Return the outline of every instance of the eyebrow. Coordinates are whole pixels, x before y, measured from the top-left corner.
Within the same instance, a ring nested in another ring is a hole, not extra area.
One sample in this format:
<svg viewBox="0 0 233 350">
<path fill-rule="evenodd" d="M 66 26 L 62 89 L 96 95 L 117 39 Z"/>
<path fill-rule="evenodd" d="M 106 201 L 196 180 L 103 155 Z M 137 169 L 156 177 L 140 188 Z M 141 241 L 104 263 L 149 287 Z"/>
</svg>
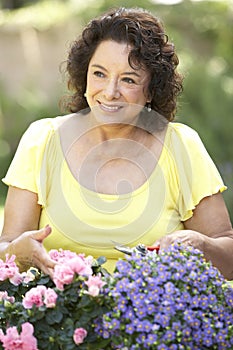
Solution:
<svg viewBox="0 0 233 350">
<path fill-rule="evenodd" d="M 122 75 L 132 75 L 136 76 L 140 78 L 141 76 L 134 71 L 129 71 L 131 72 L 123 72 Z M 90 65 L 92 66 L 90 67 L 97 68 L 101 69 L 107 72 L 107 69 L 102 66 L 97 64 L 92 64 L 94 65 Z"/>
</svg>

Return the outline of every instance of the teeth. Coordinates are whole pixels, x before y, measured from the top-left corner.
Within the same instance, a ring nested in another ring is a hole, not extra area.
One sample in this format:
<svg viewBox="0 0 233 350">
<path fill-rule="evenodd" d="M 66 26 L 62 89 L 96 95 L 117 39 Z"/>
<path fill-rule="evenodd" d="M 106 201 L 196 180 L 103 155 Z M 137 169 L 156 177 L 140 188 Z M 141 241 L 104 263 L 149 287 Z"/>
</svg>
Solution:
<svg viewBox="0 0 233 350">
<path fill-rule="evenodd" d="M 119 106 L 108 106 L 104 104 L 101 104 L 102 107 L 107 110 L 111 111 L 115 111 L 119 109 L 121 107 Z"/>
</svg>

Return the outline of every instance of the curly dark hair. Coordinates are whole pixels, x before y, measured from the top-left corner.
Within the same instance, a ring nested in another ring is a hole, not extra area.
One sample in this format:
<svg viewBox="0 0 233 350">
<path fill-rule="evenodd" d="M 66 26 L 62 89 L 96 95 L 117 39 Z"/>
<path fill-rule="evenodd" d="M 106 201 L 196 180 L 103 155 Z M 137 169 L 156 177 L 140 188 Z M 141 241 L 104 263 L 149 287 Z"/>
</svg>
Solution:
<svg viewBox="0 0 233 350">
<path fill-rule="evenodd" d="M 182 89 L 182 76 L 176 71 L 179 61 L 175 51 L 174 45 L 168 41 L 168 37 L 164 32 L 164 27 L 160 20 L 149 12 L 143 9 L 137 8 L 125 9 L 125 8 L 112 9 L 100 17 L 92 20 L 84 29 L 80 37 L 72 43 L 66 64 L 66 70 L 68 74 L 68 87 L 72 94 L 64 100 L 66 108 L 71 112 L 76 112 L 89 107 L 84 96 L 86 89 L 88 65 L 98 45 L 105 40 L 113 40 L 119 43 L 128 43 L 132 48 L 129 54 L 129 63 L 132 68 L 137 69 L 142 67 L 149 71 L 151 78 L 149 86 L 149 91 L 151 99 L 151 108 L 162 115 L 169 121 L 173 120 L 176 112 L 177 102 L 177 98 Z"/>
</svg>

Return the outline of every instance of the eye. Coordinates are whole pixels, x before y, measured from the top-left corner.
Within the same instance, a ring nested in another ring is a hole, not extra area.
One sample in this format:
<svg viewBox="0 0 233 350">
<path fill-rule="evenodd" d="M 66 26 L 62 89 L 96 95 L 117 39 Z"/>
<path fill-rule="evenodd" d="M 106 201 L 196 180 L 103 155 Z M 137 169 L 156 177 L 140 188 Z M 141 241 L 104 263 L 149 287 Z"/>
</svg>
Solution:
<svg viewBox="0 0 233 350">
<path fill-rule="evenodd" d="M 104 77 L 104 73 L 100 71 L 94 71 L 93 75 L 94 74 L 96 76 L 101 78 Z"/>
<path fill-rule="evenodd" d="M 126 77 L 125 76 L 122 80 L 127 83 L 130 84 L 135 84 L 135 82 L 132 78 Z"/>
</svg>

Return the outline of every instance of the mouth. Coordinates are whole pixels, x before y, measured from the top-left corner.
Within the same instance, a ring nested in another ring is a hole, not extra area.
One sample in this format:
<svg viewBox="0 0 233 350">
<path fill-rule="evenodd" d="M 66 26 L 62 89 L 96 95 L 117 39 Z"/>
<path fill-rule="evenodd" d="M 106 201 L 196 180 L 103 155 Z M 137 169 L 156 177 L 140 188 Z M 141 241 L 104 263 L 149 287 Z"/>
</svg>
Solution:
<svg viewBox="0 0 233 350">
<path fill-rule="evenodd" d="M 123 108 L 123 106 L 118 104 L 109 104 L 103 103 L 99 101 L 98 102 L 98 103 L 101 109 L 102 110 L 106 112 L 112 113 L 117 112 Z"/>
</svg>

